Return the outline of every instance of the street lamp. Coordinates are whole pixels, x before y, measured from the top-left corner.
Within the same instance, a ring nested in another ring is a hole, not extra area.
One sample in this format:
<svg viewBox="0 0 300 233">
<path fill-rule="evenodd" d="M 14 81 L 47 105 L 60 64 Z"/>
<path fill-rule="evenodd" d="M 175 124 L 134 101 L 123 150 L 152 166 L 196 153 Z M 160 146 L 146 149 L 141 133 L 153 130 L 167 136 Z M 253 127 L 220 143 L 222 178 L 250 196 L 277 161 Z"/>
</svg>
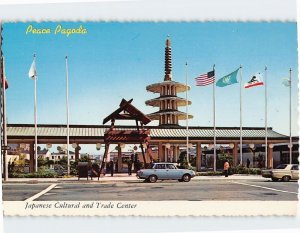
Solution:
<svg viewBox="0 0 300 233">
<path fill-rule="evenodd" d="M 274 148 L 274 144 L 269 144 L 269 148 L 272 149 Z"/>
<path fill-rule="evenodd" d="M 249 146 L 252 150 L 255 146 L 254 144 L 249 144 Z"/>
<path fill-rule="evenodd" d="M 76 149 L 75 148 L 77 147 L 77 143 L 72 143 L 72 148 Z"/>
<path fill-rule="evenodd" d="M 168 144 L 165 144 L 165 147 L 168 149 L 170 149 L 171 146 L 170 143 L 166 143 Z"/>
<path fill-rule="evenodd" d="M 101 143 L 97 143 L 96 145 L 96 149 L 99 150 L 101 149 Z"/>
<path fill-rule="evenodd" d="M 46 146 L 48 149 L 52 147 L 52 145 L 53 144 L 49 143 L 47 144 L 46 145 Z"/>
<path fill-rule="evenodd" d="M 234 147 L 234 143 L 230 143 L 229 146 L 232 150 Z"/>
</svg>

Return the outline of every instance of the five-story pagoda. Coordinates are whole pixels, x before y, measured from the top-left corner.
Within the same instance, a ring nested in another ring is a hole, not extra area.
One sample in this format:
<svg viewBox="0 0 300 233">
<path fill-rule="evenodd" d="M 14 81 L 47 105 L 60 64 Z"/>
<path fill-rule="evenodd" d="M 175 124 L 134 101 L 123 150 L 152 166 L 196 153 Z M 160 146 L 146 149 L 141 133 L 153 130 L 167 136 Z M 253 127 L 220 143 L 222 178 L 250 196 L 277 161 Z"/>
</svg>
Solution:
<svg viewBox="0 0 300 233">
<path fill-rule="evenodd" d="M 165 56 L 165 72 L 164 81 L 146 86 L 146 90 L 155 93 L 159 93 L 160 95 L 158 98 L 152 99 L 145 102 L 148 106 L 159 107 L 159 111 L 146 115 L 152 120 L 159 120 L 159 126 L 179 126 L 179 120 L 186 120 L 187 114 L 178 110 L 178 107 L 186 106 L 191 104 L 191 101 L 187 101 L 187 99 L 181 98 L 177 96 L 177 93 L 184 92 L 190 90 L 190 86 L 180 83 L 176 82 L 172 80 L 172 62 L 171 53 L 170 41 L 169 37 L 166 41 Z M 193 118 L 192 114 L 188 116 L 189 119 Z"/>
</svg>

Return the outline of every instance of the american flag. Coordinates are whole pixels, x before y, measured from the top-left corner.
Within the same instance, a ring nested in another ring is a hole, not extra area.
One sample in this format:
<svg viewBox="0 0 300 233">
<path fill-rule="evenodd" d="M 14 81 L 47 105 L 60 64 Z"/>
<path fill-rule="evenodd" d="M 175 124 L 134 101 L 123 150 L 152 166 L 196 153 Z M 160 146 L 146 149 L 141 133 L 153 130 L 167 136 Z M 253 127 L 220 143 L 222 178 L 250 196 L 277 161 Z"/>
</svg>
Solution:
<svg viewBox="0 0 300 233">
<path fill-rule="evenodd" d="M 195 77 L 196 85 L 197 86 L 204 86 L 209 85 L 215 82 L 215 74 L 214 70 L 209 72 L 208 72 L 199 76 L 196 79 Z"/>
</svg>

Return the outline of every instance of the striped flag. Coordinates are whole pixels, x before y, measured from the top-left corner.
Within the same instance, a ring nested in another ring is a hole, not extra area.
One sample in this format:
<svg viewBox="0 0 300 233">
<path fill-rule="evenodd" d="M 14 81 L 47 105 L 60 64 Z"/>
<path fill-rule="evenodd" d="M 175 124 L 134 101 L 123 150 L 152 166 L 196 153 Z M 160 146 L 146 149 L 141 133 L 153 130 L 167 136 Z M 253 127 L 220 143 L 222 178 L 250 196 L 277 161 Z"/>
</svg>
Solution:
<svg viewBox="0 0 300 233">
<path fill-rule="evenodd" d="M 209 85 L 215 82 L 215 72 L 214 70 L 209 72 L 208 72 L 199 76 L 196 79 L 195 77 L 196 85 L 197 86 L 204 86 Z"/>
</svg>

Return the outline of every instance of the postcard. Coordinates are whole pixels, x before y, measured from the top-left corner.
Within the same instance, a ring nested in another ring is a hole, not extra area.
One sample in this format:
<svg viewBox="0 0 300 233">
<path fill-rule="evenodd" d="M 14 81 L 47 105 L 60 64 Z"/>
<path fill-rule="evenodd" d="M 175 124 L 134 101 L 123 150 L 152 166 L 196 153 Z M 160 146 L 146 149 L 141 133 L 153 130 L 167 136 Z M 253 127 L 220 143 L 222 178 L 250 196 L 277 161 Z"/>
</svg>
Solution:
<svg viewBox="0 0 300 233">
<path fill-rule="evenodd" d="M 82 21 L 43 21 L 1 22 L 1 84 L 2 196 L 5 216 L 293 216 L 297 215 L 299 169 L 298 98 L 297 23 L 291 22 L 168 21 Z"/>
</svg>

